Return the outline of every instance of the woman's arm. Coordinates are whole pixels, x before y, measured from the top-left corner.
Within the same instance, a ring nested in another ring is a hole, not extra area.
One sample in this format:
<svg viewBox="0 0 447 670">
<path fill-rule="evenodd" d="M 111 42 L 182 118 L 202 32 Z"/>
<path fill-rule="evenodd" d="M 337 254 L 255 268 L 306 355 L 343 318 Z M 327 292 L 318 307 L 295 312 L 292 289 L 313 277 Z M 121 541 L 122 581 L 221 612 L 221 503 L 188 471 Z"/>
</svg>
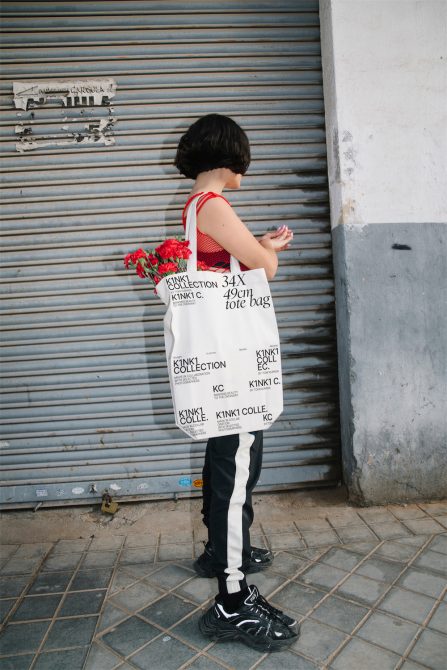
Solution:
<svg viewBox="0 0 447 670">
<path fill-rule="evenodd" d="M 258 241 L 235 213 L 229 204 L 220 198 L 214 198 L 207 201 L 202 207 L 197 218 L 197 224 L 200 231 L 210 236 L 227 251 L 250 269 L 264 268 L 268 279 L 272 280 L 276 273 L 278 265 L 277 252 L 287 248 L 294 234 L 285 226 L 274 232 L 266 234 Z"/>
</svg>

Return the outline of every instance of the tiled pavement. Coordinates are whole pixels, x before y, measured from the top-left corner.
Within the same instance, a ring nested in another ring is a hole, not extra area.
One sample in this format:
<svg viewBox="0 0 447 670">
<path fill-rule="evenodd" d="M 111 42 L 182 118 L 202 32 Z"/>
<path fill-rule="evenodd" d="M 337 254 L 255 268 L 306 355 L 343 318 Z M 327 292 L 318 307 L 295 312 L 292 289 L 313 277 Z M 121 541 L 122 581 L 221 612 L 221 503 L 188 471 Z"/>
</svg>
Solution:
<svg viewBox="0 0 447 670">
<path fill-rule="evenodd" d="M 92 670 L 133 669 L 164 670 L 273 669 L 310 670 L 316 668 L 339 670 L 420 670 L 424 668 L 444 670 L 447 666 L 447 502 L 359 509 L 343 508 L 281 526 L 276 523 L 259 524 L 253 529 L 252 544 L 269 545 L 275 552 L 275 562 L 269 570 L 249 578 L 272 603 L 299 616 L 303 630 L 299 639 L 289 651 L 264 655 L 236 642 L 210 642 L 198 632 L 197 620 L 215 594 L 215 581 L 196 578 L 192 569 L 193 557 L 202 550 L 201 537 L 188 532 L 149 537 L 116 535 L 105 539 L 61 540 L 55 543 L 3 546 L 0 573 L 1 594 L 0 609 L 4 621 L 0 639 L 0 667 L 6 670 Z"/>
</svg>

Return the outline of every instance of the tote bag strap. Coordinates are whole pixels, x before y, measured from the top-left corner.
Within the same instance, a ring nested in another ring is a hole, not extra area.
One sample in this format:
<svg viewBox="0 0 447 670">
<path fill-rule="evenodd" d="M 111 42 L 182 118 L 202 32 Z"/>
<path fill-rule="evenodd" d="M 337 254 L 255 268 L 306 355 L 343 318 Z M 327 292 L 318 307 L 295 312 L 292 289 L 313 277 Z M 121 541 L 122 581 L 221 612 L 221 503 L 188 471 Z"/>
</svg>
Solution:
<svg viewBox="0 0 447 670">
<path fill-rule="evenodd" d="M 200 193 L 189 204 L 188 208 L 185 231 L 185 239 L 189 241 L 189 247 L 191 251 L 191 254 L 187 261 L 187 271 L 189 272 L 197 270 L 197 206 L 198 198 L 204 194 Z M 241 272 L 239 261 L 234 256 L 230 255 L 230 273 L 239 273 Z"/>
</svg>

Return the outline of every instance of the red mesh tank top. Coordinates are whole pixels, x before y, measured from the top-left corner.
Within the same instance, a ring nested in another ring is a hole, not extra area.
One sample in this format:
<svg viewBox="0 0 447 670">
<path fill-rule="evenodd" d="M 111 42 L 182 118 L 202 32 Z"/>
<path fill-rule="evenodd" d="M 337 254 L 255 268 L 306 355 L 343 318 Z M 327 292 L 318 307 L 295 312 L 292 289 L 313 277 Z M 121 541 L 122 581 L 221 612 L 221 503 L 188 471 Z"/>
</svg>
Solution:
<svg viewBox="0 0 447 670">
<path fill-rule="evenodd" d="M 204 262 L 209 266 L 211 270 L 218 271 L 230 271 L 230 253 L 222 247 L 211 237 L 203 233 L 197 228 L 197 259 Z M 223 199 L 229 204 L 225 197 L 213 192 L 201 193 L 197 203 L 197 215 L 206 201 L 212 198 L 219 197 Z M 199 194 L 195 193 L 187 201 L 183 210 L 182 217 L 182 221 L 184 229 L 186 228 L 186 211 L 189 203 Z M 249 270 L 245 265 L 241 264 L 241 270 Z"/>
</svg>

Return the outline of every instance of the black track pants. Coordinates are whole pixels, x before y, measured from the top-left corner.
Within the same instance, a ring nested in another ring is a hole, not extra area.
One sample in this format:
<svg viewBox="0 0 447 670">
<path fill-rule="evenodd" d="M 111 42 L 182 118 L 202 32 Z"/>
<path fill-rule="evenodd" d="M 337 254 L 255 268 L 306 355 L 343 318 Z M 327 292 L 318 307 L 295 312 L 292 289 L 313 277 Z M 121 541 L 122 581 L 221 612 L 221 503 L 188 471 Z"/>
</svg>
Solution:
<svg viewBox="0 0 447 670">
<path fill-rule="evenodd" d="M 262 465 L 263 431 L 250 432 L 208 439 L 203 472 L 203 520 L 208 529 L 209 540 L 213 548 L 214 568 L 218 576 L 220 591 L 226 590 L 227 593 L 235 593 L 245 586 L 245 572 L 249 565 L 251 549 L 249 529 L 253 521 L 252 492 L 259 478 Z"/>
</svg>

